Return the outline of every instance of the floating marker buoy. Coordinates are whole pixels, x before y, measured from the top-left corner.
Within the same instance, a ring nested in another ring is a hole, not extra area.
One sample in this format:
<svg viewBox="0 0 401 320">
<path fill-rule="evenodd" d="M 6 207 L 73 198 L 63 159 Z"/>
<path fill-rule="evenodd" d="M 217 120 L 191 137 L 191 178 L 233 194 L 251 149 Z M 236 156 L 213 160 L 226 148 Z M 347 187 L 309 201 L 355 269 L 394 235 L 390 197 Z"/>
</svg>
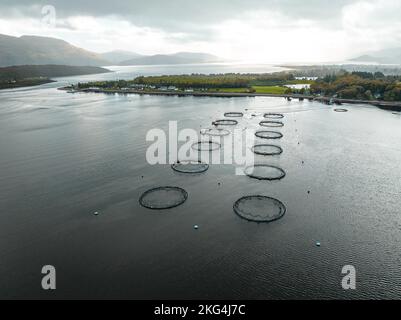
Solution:
<svg viewBox="0 0 401 320">
<path fill-rule="evenodd" d="M 199 226 L 198 225 L 194 225 L 194 229 L 197 230 L 199 229 Z"/>
<path fill-rule="evenodd" d="M 94 212 L 95 217 L 96 216 L 100 214 L 96 211 L 97 212 Z"/>
<path fill-rule="evenodd" d="M 321 243 L 320 242 L 316 242 L 316 246 L 319 247 L 321 246 Z"/>
</svg>

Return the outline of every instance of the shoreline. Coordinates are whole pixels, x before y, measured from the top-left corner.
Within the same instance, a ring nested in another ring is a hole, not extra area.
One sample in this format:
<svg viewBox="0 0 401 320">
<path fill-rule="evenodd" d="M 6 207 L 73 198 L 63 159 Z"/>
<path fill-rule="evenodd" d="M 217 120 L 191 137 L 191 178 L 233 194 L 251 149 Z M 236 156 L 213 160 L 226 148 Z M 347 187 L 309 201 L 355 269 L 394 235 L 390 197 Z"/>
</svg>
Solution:
<svg viewBox="0 0 401 320">
<path fill-rule="evenodd" d="M 50 83 L 58 82 L 57 81 L 50 79 L 46 79 L 48 80 L 39 81 L 28 84 L 26 83 L 13 83 L 5 85 L 0 84 L 0 90 L 14 89 L 23 88 L 27 87 L 26 88 L 38 86 Z"/>
<path fill-rule="evenodd" d="M 395 111 L 401 111 L 401 102 L 396 101 L 392 102 L 390 101 L 368 100 L 359 100 L 335 98 L 328 97 L 292 94 L 277 94 L 255 93 L 239 93 L 217 92 L 187 92 L 165 91 L 158 91 L 128 90 L 113 90 L 91 89 L 87 89 L 73 90 L 69 87 L 63 87 L 58 90 L 63 90 L 69 93 L 92 93 L 115 94 L 131 94 L 146 95 L 169 96 L 174 96 L 183 97 L 187 96 L 200 97 L 224 97 L 228 98 L 239 97 L 271 97 L 291 99 L 306 100 L 315 101 L 327 104 L 335 104 L 339 105 L 344 104 L 366 104 L 375 106 L 384 110 Z"/>
</svg>

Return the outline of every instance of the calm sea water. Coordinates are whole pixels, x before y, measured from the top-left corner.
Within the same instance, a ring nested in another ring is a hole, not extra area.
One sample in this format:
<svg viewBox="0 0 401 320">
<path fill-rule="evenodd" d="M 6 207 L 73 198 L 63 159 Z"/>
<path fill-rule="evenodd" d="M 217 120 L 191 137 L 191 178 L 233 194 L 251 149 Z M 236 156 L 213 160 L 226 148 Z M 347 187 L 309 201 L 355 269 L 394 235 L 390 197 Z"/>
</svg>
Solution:
<svg viewBox="0 0 401 320">
<path fill-rule="evenodd" d="M 133 95 L 69 94 L 55 89 L 62 84 L 93 79 L 131 78 L 138 74 L 158 74 L 175 73 L 236 71 L 223 66 L 181 66 L 165 67 L 123 68 L 112 74 L 59 79 L 60 83 L 0 92 L 0 298 L 151 298 L 174 299 L 216 298 L 233 299 L 339 298 L 344 299 L 401 298 L 401 169 L 401 115 L 368 106 L 347 104 L 348 113 L 334 113 L 332 107 L 309 101 L 298 102 L 275 98 L 212 98 L 139 96 Z M 283 148 L 283 154 L 268 161 L 283 168 L 288 175 L 282 180 L 274 182 L 259 181 L 235 175 L 234 166 L 213 164 L 206 173 L 189 177 L 175 172 L 167 165 L 150 166 L 144 157 L 147 149 L 146 134 L 150 128 L 168 129 L 168 120 L 177 120 L 180 128 L 204 128 L 228 111 L 252 113 L 258 117 L 240 119 L 239 127 L 257 128 L 264 112 L 281 112 L 285 114 L 282 140 L 275 142 Z M 287 213 L 282 219 L 270 224 L 249 223 L 234 214 L 232 207 L 237 198 L 252 194 L 262 194 L 280 199 L 287 206 Z M 138 199 L 145 190 L 161 185 L 174 185 L 186 189 L 190 197 L 182 206 L 164 212 L 154 212 L 139 206 Z M 57 290 L 49 292 L 41 289 L 41 267 L 50 264 L 57 269 Z M 357 269 L 357 291 L 344 291 L 341 287 L 341 267 L 350 264 Z"/>
</svg>

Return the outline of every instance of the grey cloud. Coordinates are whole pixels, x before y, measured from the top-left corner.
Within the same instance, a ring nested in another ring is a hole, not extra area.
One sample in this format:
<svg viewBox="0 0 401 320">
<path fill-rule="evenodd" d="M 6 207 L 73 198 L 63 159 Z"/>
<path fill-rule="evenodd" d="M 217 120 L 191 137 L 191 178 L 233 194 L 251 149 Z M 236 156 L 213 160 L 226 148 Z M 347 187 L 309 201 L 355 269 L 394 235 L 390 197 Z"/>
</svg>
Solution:
<svg viewBox="0 0 401 320">
<path fill-rule="evenodd" d="M 225 20 L 235 18 L 250 10 L 275 10 L 294 18 L 307 18 L 311 20 L 327 21 L 327 20 L 335 22 L 341 12 L 343 6 L 357 1 L 355 0 L 303 0 L 218 0 L 171 0 L 167 1 L 157 0 L 147 0 L 143 1 L 133 0 L 119 0 L 114 1 L 106 0 L 91 0 L 87 1 L 77 0 L 54 0 L 50 1 L 20 0 L 16 3 L 12 0 L 0 0 L 0 15 L 7 16 L 16 11 L 31 16 L 40 16 L 40 7 L 50 4 L 55 6 L 58 16 L 62 18 L 77 14 L 98 17 L 110 15 L 120 16 L 136 25 L 163 29 L 167 31 L 182 32 L 195 32 L 204 31 L 209 26 Z"/>
</svg>

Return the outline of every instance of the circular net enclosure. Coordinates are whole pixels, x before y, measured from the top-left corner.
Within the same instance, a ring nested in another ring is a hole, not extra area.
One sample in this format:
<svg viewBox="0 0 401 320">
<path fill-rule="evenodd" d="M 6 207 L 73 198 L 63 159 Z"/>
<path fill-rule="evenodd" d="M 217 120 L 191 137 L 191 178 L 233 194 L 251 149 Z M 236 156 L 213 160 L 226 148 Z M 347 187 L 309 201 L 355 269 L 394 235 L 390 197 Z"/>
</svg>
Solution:
<svg viewBox="0 0 401 320">
<path fill-rule="evenodd" d="M 245 174 L 250 177 L 255 179 L 262 180 L 267 180 L 271 181 L 276 180 L 280 180 L 284 178 L 286 174 L 284 170 L 278 167 L 264 164 L 254 164 L 256 165 L 246 167 L 244 171 Z"/>
<path fill-rule="evenodd" d="M 177 172 L 188 174 L 191 174 L 202 173 L 208 170 L 209 166 L 208 164 L 200 162 L 201 161 L 187 161 L 185 162 L 178 162 L 172 165 L 172 169 Z"/>
<path fill-rule="evenodd" d="M 208 128 L 206 129 L 202 129 L 201 132 L 202 135 L 215 136 L 226 136 L 230 134 L 230 131 L 226 130 L 227 129 L 212 128 Z"/>
<path fill-rule="evenodd" d="M 188 194 L 185 190 L 178 187 L 168 187 L 159 187 L 151 189 L 142 194 L 139 200 L 139 202 L 143 207 L 154 210 L 160 210 L 173 208 L 178 206 L 184 203 L 188 199 Z"/>
<path fill-rule="evenodd" d="M 264 118 L 273 119 L 283 119 L 284 117 L 284 115 L 279 113 L 266 113 L 265 115 L 264 113 Z"/>
<path fill-rule="evenodd" d="M 251 150 L 256 154 L 259 155 L 269 156 L 272 155 L 280 155 L 283 151 L 283 150 L 280 146 L 267 144 L 260 144 L 253 146 Z"/>
<path fill-rule="evenodd" d="M 340 108 L 334 109 L 335 112 L 348 112 L 348 110 L 346 109 Z"/>
<path fill-rule="evenodd" d="M 281 139 L 283 136 L 283 134 L 279 132 L 273 131 L 259 131 L 255 133 L 255 136 L 262 139 Z"/>
<path fill-rule="evenodd" d="M 212 123 L 212 125 L 217 126 L 234 126 L 238 124 L 238 122 L 237 120 L 233 120 L 224 119 L 220 120 L 217 120 Z"/>
<path fill-rule="evenodd" d="M 286 211 L 286 208 L 282 202 L 276 199 L 269 197 L 257 195 L 253 196 L 246 196 L 237 200 L 234 204 L 233 208 L 235 213 L 242 218 L 251 221 L 260 223 L 265 222 L 271 222 L 279 219 L 283 217 Z"/>
<path fill-rule="evenodd" d="M 223 115 L 226 117 L 242 117 L 245 115 L 241 112 L 228 112 Z"/>
<path fill-rule="evenodd" d="M 194 143 L 191 148 L 197 151 L 214 151 L 220 149 L 221 145 L 221 144 L 216 142 L 210 141 L 200 141 L 196 143 Z"/>
<path fill-rule="evenodd" d="M 264 120 L 266 121 L 262 121 L 258 124 L 260 124 L 260 126 L 265 127 L 283 127 L 284 125 L 285 124 L 280 121 L 270 121 Z"/>
</svg>

